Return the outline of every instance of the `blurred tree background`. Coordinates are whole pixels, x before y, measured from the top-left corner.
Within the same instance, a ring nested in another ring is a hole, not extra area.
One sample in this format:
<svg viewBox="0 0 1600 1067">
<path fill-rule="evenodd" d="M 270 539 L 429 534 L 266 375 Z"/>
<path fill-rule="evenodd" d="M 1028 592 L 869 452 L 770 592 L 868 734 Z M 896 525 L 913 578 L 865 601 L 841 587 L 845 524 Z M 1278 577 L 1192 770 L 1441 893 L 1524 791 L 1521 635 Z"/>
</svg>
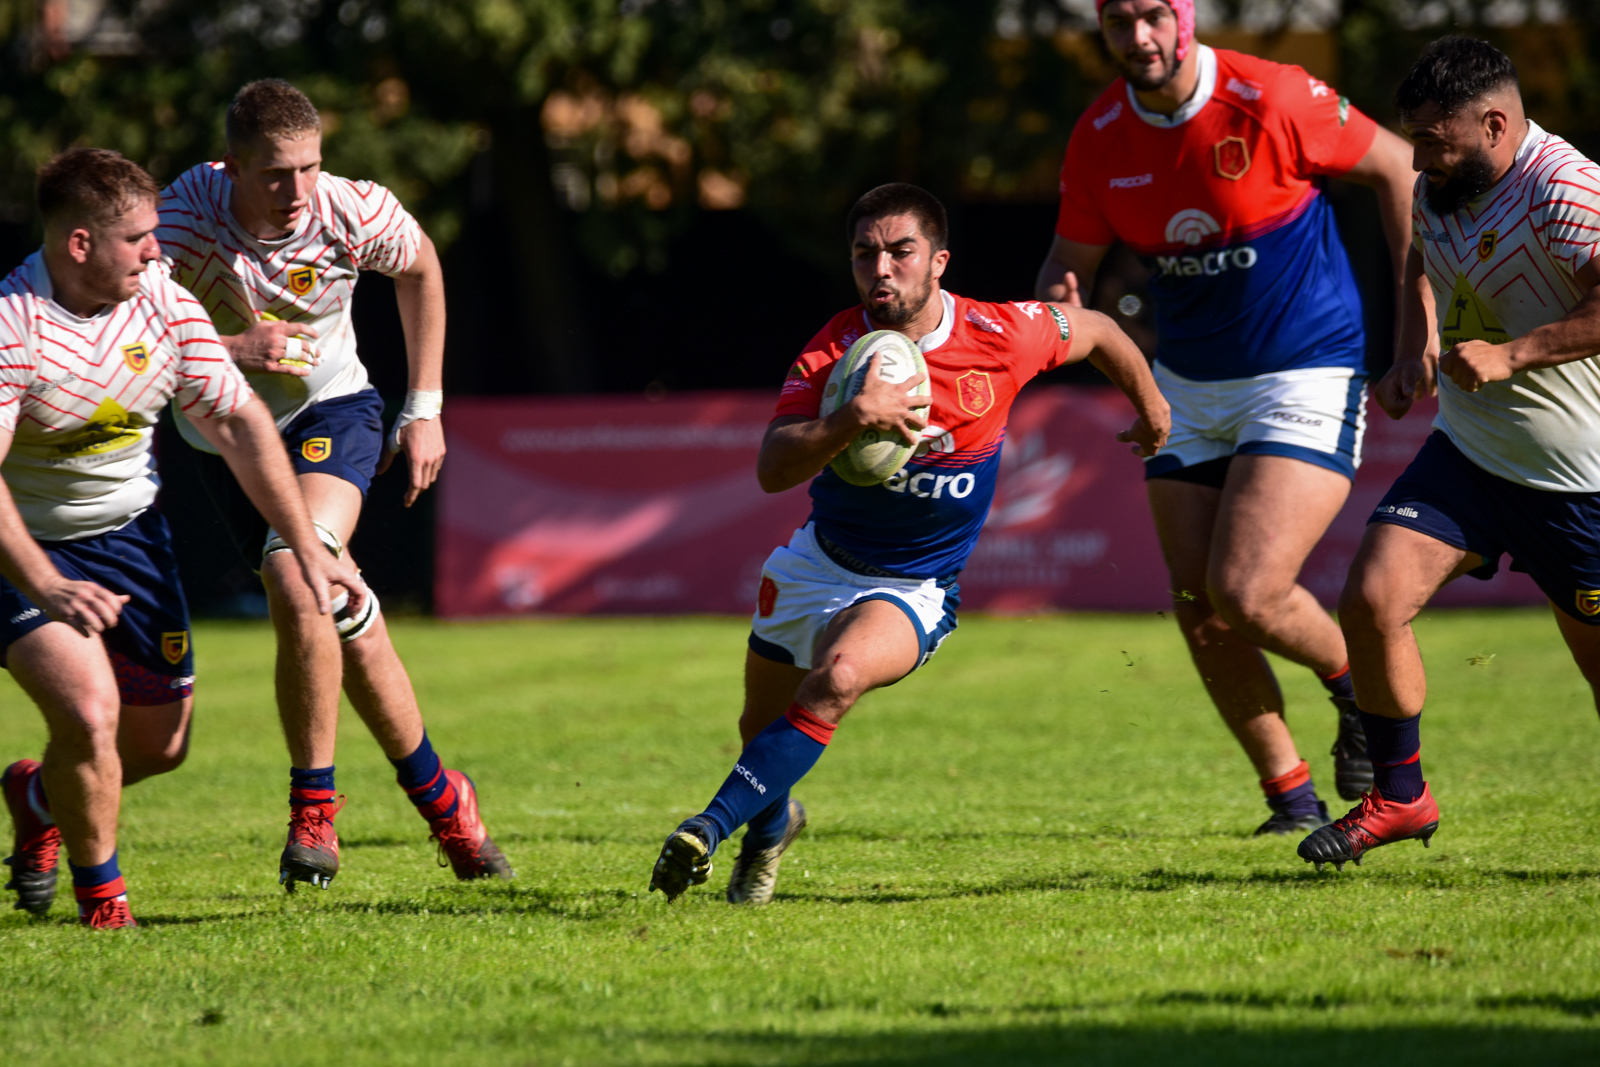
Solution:
<svg viewBox="0 0 1600 1067">
<path fill-rule="evenodd" d="M 843 214 L 857 194 L 884 180 L 914 180 L 942 196 L 953 210 L 952 289 L 995 300 L 1026 294 L 1051 237 L 1061 156 L 1074 121 L 1113 76 L 1095 31 L 1093 0 L 1006 0 L 940 4 L 893 0 L 0 0 L 0 269 L 9 270 L 38 244 L 31 206 L 34 167 L 74 143 L 116 147 L 164 181 L 222 152 L 222 112 L 236 88 L 257 76 L 285 77 L 304 89 L 324 114 L 326 169 L 390 185 L 427 228 L 444 253 L 451 311 L 447 387 L 457 394 L 772 387 L 802 344 L 832 313 L 855 300 L 845 269 Z M 1517 60 L 1533 117 L 1591 154 L 1600 153 L 1600 4 L 1590 0 L 1200 0 L 1201 40 L 1307 66 L 1385 123 L 1394 86 L 1426 40 L 1459 28 L 1494 40 Z M 1369 192 L 1335 183 L 1331 193 L 1367 292 L 1374 337 L 1387 336 L 1384 256 Z M 356 320 L 376 386 L 394 403 L 404 393 L 403 350 L 387 281 L 364 279 Z M 413 562 L 430 533 L 426 512 L 402 514 L 380 481 L 367 522 L 407 548 L 392 577 L 416 607 L 428 601 Z M 1125 253 L 1110 260 L 1094 296 L 1102 309 L 1142 290 L 1143 268 Z M 1121 319 L 1143 345 L 1152 343 L 1147 310 Z M 187 478 L 180 455 L 163 458 L 169 484 Z M 253 583 L 236 569 L 218 587 L 248 593 Z"/>
</svg>

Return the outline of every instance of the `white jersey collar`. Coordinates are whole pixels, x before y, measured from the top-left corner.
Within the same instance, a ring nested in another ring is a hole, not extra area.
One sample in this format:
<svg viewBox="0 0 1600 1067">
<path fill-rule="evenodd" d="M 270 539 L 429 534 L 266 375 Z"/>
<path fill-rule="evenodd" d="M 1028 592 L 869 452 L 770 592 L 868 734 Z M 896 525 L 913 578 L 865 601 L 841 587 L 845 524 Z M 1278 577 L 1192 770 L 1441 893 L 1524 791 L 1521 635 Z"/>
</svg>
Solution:
<svg viewBox="0 0 1600 1067">
<path fill-rule="evenodd" d="M 933 331 L 925 335 L 915 343 L 924 354 L 940 346 L 949 339 L 955 323 L 955 310 L 954 299 L 949 292 L 941 289 L 940 294 L 943 307 L 943 313 L 940 325 Z M 867 332 L 874 332 L 877 328 L 863 307 L 863 321 Z"/>
<path fill-rule="evenodd" d="M 1217 79 L 1217 61 L 1214 50 L 1196 41 L 1198 49 L 1198 80 L 1196 90 L 1190 99 L 1186 101 L 1170 116 L 1147 110 L 1140 105 L 1132 85 L 1126 85 L 1126 94 L 1131 108 L 1138 117 L 1149 125 L 1160 128 L 1178 127 L 1196 116 L 1214 95 Z"/>
</svg>

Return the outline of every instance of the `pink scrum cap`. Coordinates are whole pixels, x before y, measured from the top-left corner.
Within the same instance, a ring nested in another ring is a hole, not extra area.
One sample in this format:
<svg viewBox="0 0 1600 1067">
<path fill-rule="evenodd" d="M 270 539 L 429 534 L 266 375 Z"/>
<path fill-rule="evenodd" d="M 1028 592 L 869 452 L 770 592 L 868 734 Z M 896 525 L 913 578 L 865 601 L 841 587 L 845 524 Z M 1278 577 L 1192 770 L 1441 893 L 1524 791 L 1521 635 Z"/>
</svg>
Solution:
<svg viewBox="0 0 1600 1067">
<path fill-rule="evenodd" d="M 1178 42 L 1175 54 L 1176 59 L 1181 63 L 1186 57 L 1195 34 L 1195 17 L 1194 0 L 1161 0 L 1172 9 L 1178 21 Z M 1097 17 L 1103 8 L 1111 0 L 1096 0 Z"/>
</svg>

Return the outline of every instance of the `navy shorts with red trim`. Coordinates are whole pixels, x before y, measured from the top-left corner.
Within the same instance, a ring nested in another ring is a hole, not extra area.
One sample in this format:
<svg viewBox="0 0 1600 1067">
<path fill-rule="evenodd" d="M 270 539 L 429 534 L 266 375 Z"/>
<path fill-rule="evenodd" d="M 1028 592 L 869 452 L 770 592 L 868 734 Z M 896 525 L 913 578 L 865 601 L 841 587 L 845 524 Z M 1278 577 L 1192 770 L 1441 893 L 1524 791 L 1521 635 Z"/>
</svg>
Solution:
<svg viewBox="0 0 1600 1067">
<path fill-rule="evenodd" d="M 100 634 L 115 671 L 122 703 L 135 706 L 152 706 L 175 702 L 192 694 L 194 666 L 189 617 L 168 527 L 161 515 L 152 508 L 116 531 L 80 540 L 38 542 L 61 574 L 69 579 L 92 582 L 130 599 L 122 608 L 117 625 Z M 6 579 L 0 576 L 0 666 L 11 644 L 50 622 L 42 610 Z"/>
<path fill-rule="evenodd" d="M 1484 563 L 1467 574 L 1486 581 L 1497 572 L 1501 555 L 1510 554 L 1510 570 L 1528 573 L 1549 599 L 1575 620 L 1600 626 L 1600 493 L 1558 492 L 1530 488 L 1486 472 L 1464 455 L 1443 431 L 1434 431 L 1367 521 L 1402 526 L 1483 558 Z"/>
</svg>

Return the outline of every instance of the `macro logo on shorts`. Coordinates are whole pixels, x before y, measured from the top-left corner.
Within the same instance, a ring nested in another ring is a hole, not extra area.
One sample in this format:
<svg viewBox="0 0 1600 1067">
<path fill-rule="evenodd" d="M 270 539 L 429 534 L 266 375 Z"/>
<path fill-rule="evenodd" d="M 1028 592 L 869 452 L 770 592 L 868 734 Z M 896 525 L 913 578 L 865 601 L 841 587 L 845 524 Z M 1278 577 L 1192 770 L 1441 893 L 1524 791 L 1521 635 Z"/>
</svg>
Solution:
<svg viewBox="0 0 1600 1067">
<path fill-rule="evenodd" d="M 303 442 L 300 449 L 302 457 L 310 462 L 320 462 L 326 459 L 331 454 L 332 448 L 331 439 L 326 437 L 309 438 Z"/>
<path fill-rule="evenodd" d="M 126 364 L 135 375 L 142 375 L 149 367 L 149 352 L 147 346 L 142 342 L 122 346 L 121 351 Z"/>
<path fill-rule="evenodd" d="M 1576 606 L 1579 612 L 1586 616 L 1592 617 L 1600 613 L 1600 590 L 1577 590 L 1576 595 Z"/>
<path fill-rule="evenodd" d="M 302 296 L 310 292 L 316 282 L 316 273 L 314 268 L 310 266 L 302 266 L 290 270 L 288 274 L 289 290 L 298 296 Z"/>
<path fill-rule="evenodd" d="M 1480 262 L 1486 262 L 1493 256 L 1497 246 L 1498 234 L 1497 230 L 1491 229 L 1480 235 L 1477 246 L 1477 254 Z"/>
<path fill-rule="evenodd" d="M 173 665 L 180 663 L 189 650 L 189 635 L 187 630 L 177 632 L 164 632 L 161 636 L 161 650 L 164 658 Z"/>
<path fill-rule="evenodd" d="M 1235 136 L 1228 136 L 1214 145 L 1214 159 L 1216 171 L 1219 176 L 1231 181 L 1238 181 L 1248 172 L 1251 162 L 1248 146 L 1242 138 Z"/>
<path fill-rule="evenodd" d="M 778 589 L 774 581 L 769 577 L 764 575 L 759 586 L 758 597 L 758 612 L 761 618 L 770 618 L 775 610 L 775 606 L 778 595 Z"/>
<path fill-rule="evenodd" d="M 958 403 L 962 409 L 975 416 L 980 416 L 990 409 L 994 402 L 994 392 L 992 382 L 988 373 L 974 370 L 961 375 L 956 382 Z"/>
</svg>

